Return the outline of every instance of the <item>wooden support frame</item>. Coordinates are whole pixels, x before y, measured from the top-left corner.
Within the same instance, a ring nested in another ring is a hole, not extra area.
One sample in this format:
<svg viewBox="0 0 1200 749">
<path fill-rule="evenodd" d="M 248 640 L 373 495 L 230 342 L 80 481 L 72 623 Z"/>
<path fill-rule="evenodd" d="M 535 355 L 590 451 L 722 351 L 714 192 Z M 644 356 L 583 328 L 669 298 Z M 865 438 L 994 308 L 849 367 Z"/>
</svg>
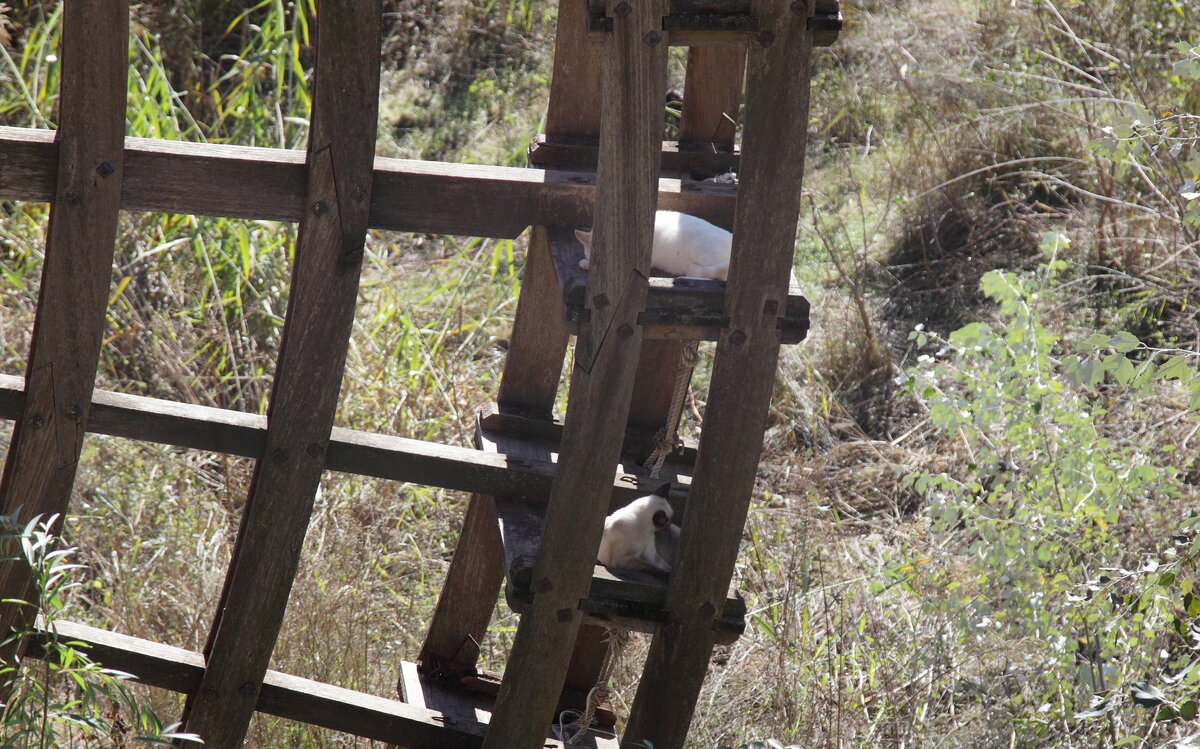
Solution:
<svg viewBox="0 0 1200 749">
<path fill-rule="evenodd" d="M 748 52 L 747 97 L 740 191 L 726 308 L 731 324 L 718 343 L 688 514 L 668 591 L 669 622 L 653 640 L 622 744 L 630 748 L 648 742 L 661 749 L 682 748 L 709 661 L 714 640 L 712 625 L 725 584 L 733 574 L 741 533 L 704 533 L 705 529 L 744 527 L 764 433 L 780 345 L 777 320 L 786 292 L 794 246 L 803 172 L 813 39 L 808 24 L 815 0 L 790 4 L 784 0 L 755 0 L 753 8 L 760 28 L 769 31 Z"/>
<path fill-rule="evenodd" d="M 380 72 L 381 16 L 376 0 L 321 0 L 318 8 L 314 98 L 307 162 L 306 212 L 300 224 L 281 350 L 271 393 L 264 459 L 257 461 L 231 564 L 205 650 L 206 670 L 197 691 L 190 695 L 185 711 L 186 729 L 199 734 L 209 747 L 232 749 L 243 742 L 282 623 L 328 447 L 354 314 L 371 198 Z"/>
<path fill-rule="evenodd" d="M 74 0 L 64 8 L 61 55 L 63 60 L 59 128 L 53 135 L 59 153 L 52 190 L 55 202 L 50 215 L 40 290 L 25 383 L 25 406 L 15 426 L 0 485 L 0 511 L 9 514 L 21 508 L 23 518 L 66 513 L 87 423 L 104 329 L 123 176 L 122 146 L 124 133 L 128 22 L 128 3 L 117 0 Z M 28 566 L 12 560 L 0 564 L 0 599 L 30 601 L 34 592 Z M 8 632 L 24 609 L 8 602 L 0 607 L 0 632 Z"/>
</svg>

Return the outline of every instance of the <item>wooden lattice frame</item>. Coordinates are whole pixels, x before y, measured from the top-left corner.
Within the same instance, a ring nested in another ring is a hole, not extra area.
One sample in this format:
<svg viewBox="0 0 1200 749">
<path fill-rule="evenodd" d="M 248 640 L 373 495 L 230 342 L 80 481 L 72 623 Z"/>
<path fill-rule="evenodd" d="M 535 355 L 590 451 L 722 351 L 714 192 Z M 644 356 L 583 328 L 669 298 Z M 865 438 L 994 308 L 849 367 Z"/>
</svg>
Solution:
<svg viewBox="0 0 1200 749">
<path fill-rule="evenodd" d="M 573 611 L 587 594 L 602 515 L 646 487 L 611 475 L 631 410 L 630 426 L 654 428 L 664 423 L 678 341 L 642 336 L 651 217 L 655 206 L 685 211 L 737 229 L 705 423 L 676 567 L 627 729 L 624 745 L 682 746 L 716 635 L 712 628 L 732 572 L 758 458 L 777 358 L 803 170 L 809 71 L 814 37 L 829 36 L 837 8 L 831 0 L 716 2 L 637 0 L 562 4 L 544 158 L 554 164 L 599 160 L 599 174 L 374 159 L 380 20 L 378 0 L 319 0 L 313 110 L 308 153 L 123 138 L 129 4 L 115 0 L 72 0 L 64 6 L 59 130 L 52 132 L 0 127 L 0 199 L 52 203 L 36 323 L 25 379 L 0 374 L 0 417 L 17 421 L 0 486 L 0 512 L 65 513 L 85 431 L 253 457 L 257 465 L 217 618 L 203 655 L 74 624 L 59 624 L 60 633 L 92 643 L 94 657 L 149 684 L 188 694 L 187 725 L 216 747 L 239 746 L 255 710 L 411 747 L 540 746 L 561 688 L 588 685 L 600 668 L 601 632 Z M 526 610 L 486 738 L 479 726 L 451 725 L 433 708 L 366 695 L 266 670 L 292 583 L 319 476 L 327 468 L 472 492 L 462 537 L 420 663 L 473 665 L 461 639 L 486 628 L 502 575 L 492 496 L 519 497 L 548 504 L 533 600 Z M 595 225 L 597 258 L 588 281 L 588 320 L 581 324 L 559 465 L 332 427 L 368 228 L 504 237 L 534 228 L 499 404 L 549 416 L 569 339 L 543 227 Z M 268 417 L 94 390 L 117 221 L 121 208 L 300 222 L 292 288 Z M 697 159 L 657 138 L 668 43 L 699 44 L 690 52 L 680 144 L 705 142 L 736 159 L 731 124 L 739 106 L 743 65 L 748 77 L 739 199 L 725 186 L 703 186 L 660 175 L 660 169 L 686 169 Z M 29 598 L 29 572 L 10 562 L 0 567 L 0 598 Z M 717 32 L 677 22 L 725 12 Z M 19 611 L 0 606 L 0 627 L 10 627 Z M 584 138 L 557 155 L 555 138 Z"/>
</svg>

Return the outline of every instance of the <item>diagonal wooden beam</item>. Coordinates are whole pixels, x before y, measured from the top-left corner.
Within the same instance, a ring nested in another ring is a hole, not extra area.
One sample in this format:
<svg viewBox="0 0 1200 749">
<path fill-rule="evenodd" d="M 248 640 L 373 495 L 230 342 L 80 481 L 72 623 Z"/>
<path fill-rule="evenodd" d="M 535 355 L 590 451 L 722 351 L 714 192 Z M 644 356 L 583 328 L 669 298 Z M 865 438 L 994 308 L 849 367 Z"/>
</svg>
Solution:
<svg viewBox="0 0 1200 749">
<path fill-rule="evenodd" d="M 642 336 L 637 317 L 645 305 L 661 148 L 662 98 L 666 81 L 667 46 L 661 27 L 667 6 L 666 0 L 626 0 L 613 13 L 613 31 L 604 48 L 603 97 L 593 259 L 589 282 L 590 320 L 578 336 L 558 471 L 553 485 L 533 575 L 534 596 L 521 619 L 484 745 L 488 749 L 520 749 L 542 745 L 582 622 L 580 603 L 587 596 L 609 496 L 604 476 L 617 461 L 627 417 Z"/>
<path fill-rule="evenodd" d="M 355 307 L 369 210 L 378 103 L 381 14 L 377 0 L 321 0 L 317 7 L 317 43 L 312 123 L 308 147 L 307 211 L 300 224 L 283 338 L 269 405 L 265 455 L 257 463 L 217 614 L 205 649 L 206 669 L 198 690 L 190 696 L 185 711 L 187 729 L 199 734 L 210 748 L 240 747 L 259 697 L 263 680 L 281 627 L 326 454 L 338 400 Z"/>
<path fill-rule="evenodd" d="M 0 485 L 0 512 L 9 514 L 21 509 L 22 518 L 66 512 L 88 418 L 104 329 L 121 193 L 128 34 L 128 3 L 115 0 L 73 0 L 63 8 L 62 63 L 59 128 L 55 136 L 59 153 L 40 290 L 25 383 L 25 410 L 15 426 Z M 28 568 L 20 562 L 0 562 L 0 599 L 30 600 L 33 593 Z M 22 611 L 11 603 L 0 606 L 0 632 L 7 632 Z"/>
<path fill-rule="evenodd" d="M 713 623 L 732 575 L 753 488 L 774 381 L 780 343 L 778 317 L 786 299 L 798 217 L 805 151 L 812 49 L 808 20 L 813 11 L 813 0 L 754 0 L 753 9 L 761 30 L 748 50 L 747 96 L 739 193 L 726 304 L 730 325 L 718 342 L 693 485 L 667 598 L 669 620 L 652 643 L 621 746 L 633 748 L 651 744 L 657 749 L 682 748 L 708 666 L 714 640 Z"/>
</svg>

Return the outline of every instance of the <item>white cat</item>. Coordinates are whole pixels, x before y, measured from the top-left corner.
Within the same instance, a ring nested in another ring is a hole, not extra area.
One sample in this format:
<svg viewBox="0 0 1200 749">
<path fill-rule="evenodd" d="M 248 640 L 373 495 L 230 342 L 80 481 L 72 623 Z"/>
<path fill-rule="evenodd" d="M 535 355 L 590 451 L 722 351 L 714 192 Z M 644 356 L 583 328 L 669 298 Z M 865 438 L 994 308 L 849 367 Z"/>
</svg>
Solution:
<svg viewBox="0 0 1200 749">
<path fill-rule="evenodd" d="M 666 575 L 671 571 L 671 564 L 661 556 L 656 544 L 657 536 L 665 531 L 672 542 L 677 540 L 679 528 L 670 522 L 674 510 L 666 499 L 670 488 L 670 483 L 663 485 L 653 494 L 642 497 L 614 512 L 607 517 L 597 558 L 599 562 L 607 567 L 629 570 L 643 570 Z M 674 544 L 669 544 L 672 554 Z"/>
<path fill-rule="evenodd" d="M 694 216 L 673 211 L 660 210 L 656 211 L 652 250 L 652 267 L 670 275 L 723 280 L 727 279 L 732 239 L 732 233 Z M 585 258 L 579 264 L 582 269 L 589 269 L 592 233 L 576 230 L 575 235 L 584 246 Z"/>
</svg>

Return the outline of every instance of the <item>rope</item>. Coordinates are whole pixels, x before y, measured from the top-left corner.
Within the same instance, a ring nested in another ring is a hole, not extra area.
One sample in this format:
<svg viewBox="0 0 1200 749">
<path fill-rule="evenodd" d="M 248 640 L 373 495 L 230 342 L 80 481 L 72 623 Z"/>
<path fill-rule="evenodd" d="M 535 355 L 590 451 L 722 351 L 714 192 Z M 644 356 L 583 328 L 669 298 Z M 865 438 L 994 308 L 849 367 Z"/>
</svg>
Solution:
<svg viewBox="0 0 1200 749">
<path fill-rule="evenodd" d="M 584 712 L 575 720 L 563 726 L 560 730 L 560 737 L 565 743 L 574 744 L 582 740 L 589 730 L 599 704 L 607 700 L 609 696 L 608 682 L 619 660 L 620 654 L 619 639 L 621 630 L 609 627 L 605 633 L 608 645 L 604 661 L 595 686 L 589 691 Z M 565 735 L 571 731 L 569 738 Z"/>
<path fill-rule="evenodd" d="M 675 449 L 683 405 L 692 373 L 698 361 L 698 341 L 689 341 L 683 344 L 676 365 L 676 378 L 667 423 L 657 431 L 655 438 L 655 448 L 644 464 L 650 467 L 649 477 L 657 478 L 668 454 Z"/>
</svg>

